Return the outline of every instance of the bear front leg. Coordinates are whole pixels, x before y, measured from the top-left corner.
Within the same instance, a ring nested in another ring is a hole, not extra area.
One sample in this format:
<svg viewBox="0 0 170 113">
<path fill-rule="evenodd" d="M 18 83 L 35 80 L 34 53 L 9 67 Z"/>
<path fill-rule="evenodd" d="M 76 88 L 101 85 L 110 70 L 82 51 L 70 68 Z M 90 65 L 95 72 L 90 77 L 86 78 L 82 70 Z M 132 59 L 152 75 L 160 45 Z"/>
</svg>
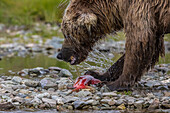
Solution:
<svg viewBox="0 0 170 113">
<path fill-rule="evenodd" d="M 149 4 L 141 4 L 137 2 L 137 3 L 132 6 L 128 12 L 125 22 L 124 28 L 125 26 L 126 40 L 126 50 L 124 63 L 122 75 L 115 81 L 107 83 L 107 86 L 112 90 L 129 90 L 141 77 L 147 70 L 148 69 L 154 65 L 156 60 L 153 59 L 155 58 L 159 58 L 154 55 L 159 56 L 159 51 L 156 46 L 157 46 L 157 39 L 156 35 L 158 31 L 154 18 L 154 13 L 151 12 Z"/>
<path fill-rule="evenodd" d="M 122 73 L 124 64 L 125 55 L 122 55 L 105 73 L 101 74 L 97 72 L 90 70 L 85 73 L 85 75 L 89 75 L 93 76 L 93 77 L 98 79 L 102 81 L 111 82 L 109 81 L 114 81 L 119 78 L 119 77 Z"/>
</svg>

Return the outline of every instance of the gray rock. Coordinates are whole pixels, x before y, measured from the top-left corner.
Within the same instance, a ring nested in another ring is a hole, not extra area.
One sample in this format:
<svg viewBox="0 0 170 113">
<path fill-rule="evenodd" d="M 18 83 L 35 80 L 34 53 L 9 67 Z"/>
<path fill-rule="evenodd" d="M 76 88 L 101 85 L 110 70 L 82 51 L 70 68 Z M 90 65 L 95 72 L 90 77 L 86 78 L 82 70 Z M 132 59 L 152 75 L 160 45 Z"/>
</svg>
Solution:
<svg viewBox="0 0 170 113">
<path fill-rule="evenodd" d="M 65 102 L 63 103 L 70 103 L 74 102 L 78 100 L 80 100 L 80 98 L 71 96 L 67 96 L 66 98 L 65 96 Z"/>
<path fill-rule="evenodd" d="M 142 109 L 144 102 L 144 100 L 139 100 L 134 103 L 134 104 L 138 109 Z"/>
<path fill-rule="evenodd" d="M 36 95 L 37 98 L 41 99 L 42 98 L 46 98 L 44 97 L 49 98 L 50 96 L 50 94 L 46 92 L 41 94 Z"/>
<path fill-rule="evenodd" d="M 125 99 L 117 99 L 119 100 L 114 100 L 116 105 L 120 105 L 124 103 L 125 101 Z"/>
<path fill-rule="evenodd" d="M 47 98 L 42 98 L 42 100 L 45 104 L 46 103 L 50 104 L 51 107 L 55 107 L 56 105 L 56 100 L 51 99 Z"/>
<path fill-rule="evenodd" d="M 40 84 L 39 83 L 38 81 L 28 80 L 26 82 L 25 80 L 25 85 L 29 87 L 36 87 Z"/>
<path fill-rule="evenodd" d="M 56 101 L 57 104 L 62 105 L 64 104 L 64 99 L 61 97 L 54 95 L 50 97 L 52 98 L 52 99 Z"/>
<path fill-rule="evenodd" d="M 62 69 L 63 68 L 55 67 L 51 67 L 47 68 L 51 71 L 52 70 L 57 71 L 61 71 Z"/>
<path fill-rule="evenodd" d="M 115 97 L 118 95 L 114 92 L 106 92 L 102 94 L 102 96 Z"/>
<path fill-rule="evenodd" d="M 39 98 L 35 97 L 32 101 L 31 99 L 31 103 L 35 104 L 34 105 L 34 106 L 42 104 L 42 102 Z"/>
<path fill-rule="evenodd" d="M 152 81 L 149 81 L 145 83 L 145 86 L 151 88 L 153 87 L 156 82 Z"/>
<path fill-rule="evenodd" d="M 17 76 L 14 76 L 12 79 L 13 82 L 17 83 L 21 83 L 22 82 L 22 78 Z"/>
<path fill-rule="evenodd" d="M 74 102 L 73 101 L 73 105 L 75 109 L 82 109 L 86 104 L 87 106 L 87 103 L 83 101 L 78 100 Z"/>
<path fill-rule="evenodd" d="M 14 97 L 12 100 L 12 102 L 17 102 L 24 103 L 25 102 L 24 98 L 18 97 Z"/>
<path fill-rule="evenodd" d="M 110 89 L 105 85 L 103 85 L 103 86 L 100 90 L 101 93 L 106 92 L 110 92 Z"/>
<path fill-rule="evenodd" d="M 156 88 L 159 90 L 169 90 L 169 87 L 165 85 L 166 86 L 160 86 Z"/>
<path fill-rule="evenodd" d="M 92 95 L 92 93 L 91 92 L 82 90 L 82 91 L 77 92 L 79 93 L 75 93 L 76 96 L 81 97 L 86 97 Z"/>
<path fill-rule="evenodd" d="M 6 102 L 4 103 L 0 103 L 0 110 L 9 110 L 15 107 L 14 106 L 11 102 Z"/>
<path fill-rule="evenodd" d="M 73 110 L 73 106 L 69 106 L 67 107 L 69 110 Z"/>
<path fill-rule="evenodd" d="M 59 74 L 59 77 L 69 77 L 73 78 L 73 76 L 68 70 L 64 69 L 62 69 Z"/>
<path fill-rule="evenodd" d="M 45 89 L 52 88 L 57 89 L 58 87 L 59 86 L 55 83 L 55 79 L 49 78 L 45 78 L 41 80 L 40 83 L 41 87 Z"/>
<path fill-rule="evenodd" d="M 99 104 L 99 101 L 93 100 L 90 100 L 86 101 L 87 104 L 92 105 L 94 106 Z"/>
</svg>

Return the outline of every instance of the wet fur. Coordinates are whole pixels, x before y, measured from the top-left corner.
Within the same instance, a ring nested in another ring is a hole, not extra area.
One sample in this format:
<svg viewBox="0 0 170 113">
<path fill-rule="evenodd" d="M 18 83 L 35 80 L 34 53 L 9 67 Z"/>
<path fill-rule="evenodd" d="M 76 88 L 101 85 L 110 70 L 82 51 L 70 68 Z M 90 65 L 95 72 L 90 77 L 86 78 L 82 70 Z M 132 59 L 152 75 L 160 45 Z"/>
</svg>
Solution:
<svg viewBox="0 0 170 113">
<path fill-rule="evenodd" d="M 126 36 L 126 52 L 114 65 L 109 68 L 107 72 L 101 75 L 97 73 L 93 72 L 87 72 L 87 74 L 91 74 L 100 79 L 104 81 L 109 81 L 107 85 L 112 90 L 125 89 L 129 88 L 135 84 L 140 79 L 143 74 L 155 65 L 159 58 L 159 56 L 164 56 L 164 40 L 163 38 L 165 33 L 170 33 L 170 0 L 72 0 L 66 10 L 63 18 L 62 27 L 62 31 L 66 38 L 63 45 L 63 48 L 71 48 L 70 51 L 73 50 L 78 54 L 80 58 L 78 63 L 82 62 L 87 56 L 96 42 L 101 39 L 107 34 L 115 32 L 119 30 L 124 29 Z"/>
</svg>

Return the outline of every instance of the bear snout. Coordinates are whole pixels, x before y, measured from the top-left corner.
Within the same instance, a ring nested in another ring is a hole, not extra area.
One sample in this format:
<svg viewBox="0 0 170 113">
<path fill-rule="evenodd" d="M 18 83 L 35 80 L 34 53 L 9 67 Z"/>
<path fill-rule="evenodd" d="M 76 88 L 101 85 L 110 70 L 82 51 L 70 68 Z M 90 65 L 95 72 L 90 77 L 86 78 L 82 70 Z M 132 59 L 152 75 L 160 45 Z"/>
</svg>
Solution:
<svg viewBox="0 0 170 113">
<path fill-rule="evenodd" d="M 57 59 L 62 60 L 62 53 L 60 52 L 59 54 L 58 52 Z"/>
</svg>

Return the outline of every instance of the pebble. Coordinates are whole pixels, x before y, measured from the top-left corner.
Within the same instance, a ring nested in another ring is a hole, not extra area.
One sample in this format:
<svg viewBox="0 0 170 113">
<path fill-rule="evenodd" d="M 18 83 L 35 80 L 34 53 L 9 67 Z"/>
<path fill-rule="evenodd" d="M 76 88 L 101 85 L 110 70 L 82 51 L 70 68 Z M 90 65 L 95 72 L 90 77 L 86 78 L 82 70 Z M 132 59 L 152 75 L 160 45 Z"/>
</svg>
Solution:
<svg viewBox="0 0 170 113">
<path fill-rule="evenodd" d="M 28 80 L 26 82 L 25 80 L 25 85 L 29 87 L 36 87 L 40 84 L 39 83 L 38 81 Z"/>
<path fill-rule="evenodd" d="M 87 106 L 87 103 L 83 101 L 78 100 L 74 102 L 73 103 L 75 109 L 79 109 L 85 106 L 86 104 Z"/>
<path fill-rule="evenodd" d="M 12 79 L 13 82 L 17 83 L 21 83 L 22 82 L 22 78 L 17 76 L 14 76 Z"/>
<path fill-rule="evenodd" d="M 56 105 L 56 101 L 52 99 L 46 98 L 42 98 L 42 100 L 44 103 L 48 103 L 51 107 L 55 107 Z"/>
<path fill-rule="evenodd" d="M 64 69 L 62 69 L 59 74 L 58 76 L 61 77 L 69 77 L 73 78 L 73 76 L 68 70 Z"/>
<path fill-rule="evenodd" d="M 45 89 L 52 88 L 57 89 L 58 87 L 59 86 L 55 83 L 56 81 L 57 80 L 50 78 L 45 78 L 41 80 L 40 83 L 41 87 Z"/>
</svg>

